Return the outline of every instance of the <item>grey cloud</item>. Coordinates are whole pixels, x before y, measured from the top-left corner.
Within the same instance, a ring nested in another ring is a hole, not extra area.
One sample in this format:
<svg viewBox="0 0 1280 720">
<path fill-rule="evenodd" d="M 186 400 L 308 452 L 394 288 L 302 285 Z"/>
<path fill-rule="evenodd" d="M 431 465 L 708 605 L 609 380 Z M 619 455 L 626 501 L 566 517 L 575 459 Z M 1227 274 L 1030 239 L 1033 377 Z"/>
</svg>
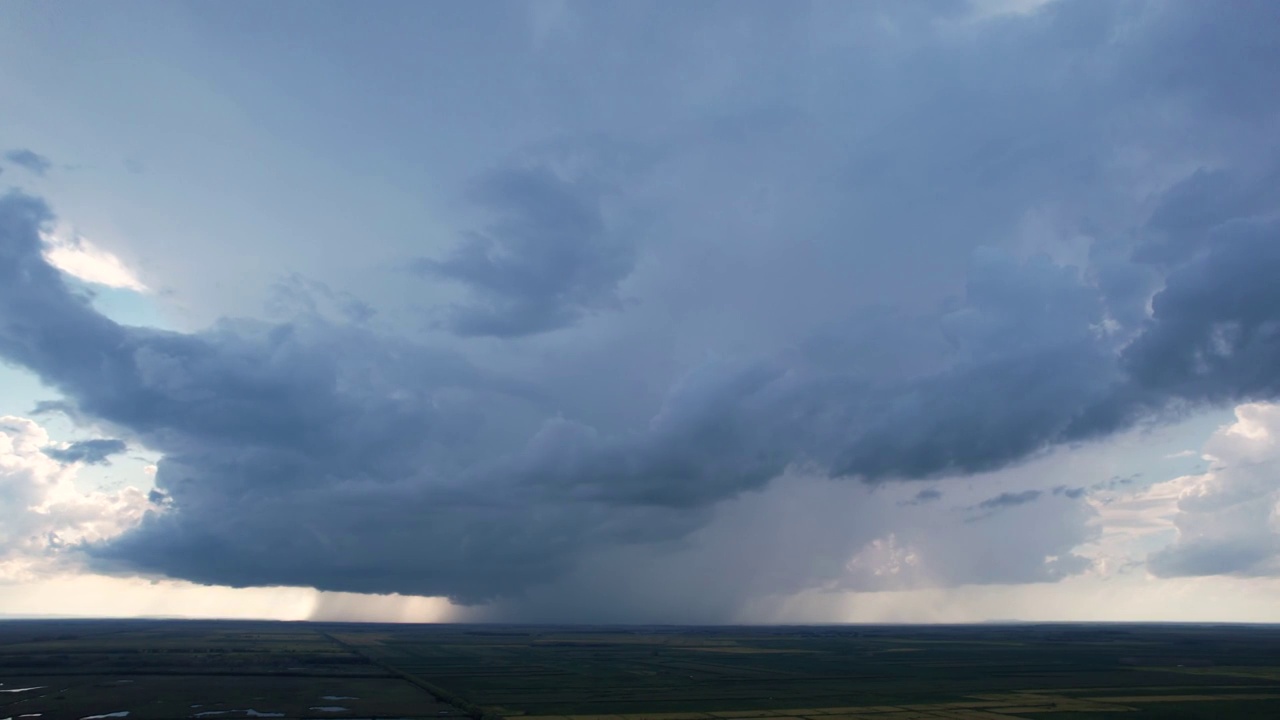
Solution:
<svg viewBox="0 0 1280 720">
<path fill-rule="evenodd" d="M 1195 258 L 1172 272 L 1152 303 L 1152 318 L 1144 333 L 1124 350 L 1124 363 L 1142 390 L 1171 394 L 1195 401 L 1221 401 L 1243 397 L 1274 397 L 1280 386 L 1280 305 L 1280 287 L 1273 281 L 1280 269 L 1280 221 L 1244 218 L 1227 221 L 1206 232 L 1201 239 L 1203 251 Z"/>
<path fill-rule="evenodd" d="M 40 202 L 17 194 L 4 198 L 0 224 L 0 353 L 37 371 L 45 381 L 63 391 L 85 413 L 135 432 L 142 444 L 163 452 L 156 484 L 174 500 L 175 512 L 151 517 L 134 536 L 99 552 L 104 559 L 130 550 L 134 564 L 183 577 L 182 554 L 209 561 L 194 577 L 237 584 L 268 583 L 271 569 L 292 573 L 289 579 L 304 583 L 303 574 L 316 573 L 315 583 L 369 590 L 412 571 L 415 542 L 385 549 L 388 564 L 411 563 L 375 582 L 339 576 L 317 534 L 340 538 L 347 521 L 386 528 L 388 539 L 398 524 L 369 498 L 406 508 L 398 527 L 406 533 L 448 488 L 427 487 L 408 490 L 394 485 L 406 478 L 430 476 L 433 467 L 474 453 L 466 409 L 475 392 L 503 392 L 482 386 L 465 364 L 443 355 L 371 340 L 364 331 L 313 324 L 269 326 L 229 323 L 198 336 L 123 327 L 98 314 L 73 294 L 41 256 L 38 229 L 50 216 Z M 293 526 L 281 530 L 285 548 L 310 549 L 312 559 L 330 570 L 270 552 L 258 540 L 268 515 L 237 515 L 230 508 L 252 497 L 256 507 L 282 518 L 309 509 L 304 539 Z M 461 581 L 451 585 L 435 576 L 420 591 L 463 595 L 474 590 Z M 370 488 L 364 500 L 348 503 L 341 499 L 365 479 Z M 436 542 L 473 533 L 453 520 Z M 489 505 L 495 533 L 509 522 L 498 519 L 512 510 Z M 150 534 L 172 532 L 166 542 L 151 542 Z M 296 493 L 305 487 L 310 500 L 300 505 Z M 487 542 L 503 544 L 494 534 Z M 340 577 L 319 578 L 324 571 Z"/>
<path fill-rule="evenodd" d="M 50 218 L 40 202 L 16 194 L 4 200 L 0 351 L 38 372 L 87 414 L 132 430 L 142 444 L 163 453 L 155 483 L 169 499 L 133 532 L 91 551 L 102 569 L 136 569 L 231 585 L 304 584 L 339 590 L 443 594 L 469 603 L 510 594 L 570 571 L 589 548 L 680 539 L 704 523 L 708 507 L 766 483 L 806 455 L 818 461 L 842 428 L 885 435 L 909 417 L 880 417 L 875 410 L 893 397 L 883 393 L 865 406 L 857 399 L 868 387 L 773 361 L 709 363 L 677 384 L 643 431 L 613 435 L 572 420 L 548 418 L 521 385 L 481 373 L 458 360 L 349 326 L 311 318 L 277 326 L 231 321 L 192 335 L 123 327 L 101 316 L 69 290 L 40 255 L 38 226 Z M 971 382 L 964 376 L 919 384 L 911 393 L 948 392 Z M 939 472 L 948 466 L 913 466 L 920 473 Z"/>
<path fill-rule="evenodd" d="M 1053 487 L 1052 491 L 1054 495 L 1060 495 L 1070 499 L 1078 499 L 1084 496 L 1087 492 L 1087 488 L 1081 487 L 1072 488 L 1064 485 Z"/>
<path fill-rule="evenodd" d="M 1038 490 L 1028 490 L 1019 492 L 1005 492 L 981 502 L 975 507 L 982 509 L 999 509 L 1018 506 L 1033 502 L 1039 499 L 1043 493 Z"/>
<path fill-rule="evenodd" d="M 943 496 L 942 492 L 935 488 L 928 488 L 917 493 L 908 501 L 901 502 L 900 505 L 921 505 L 934 502 L 941 499 Z"/>
<path fill-rule="evenodd" d="M 374 318 L 378 312 L 369 303 L 349 293 L 335 290 L 325 283 L 294 273 L 272 285 L 267 305 L 268 312 L 275 316 L 289 318 L 301 315 L 319 316 L 343 322 L 366 323 Z"/>
<path fill-rule="evenodd" d="M 788 470 L 874 482 L 986 472 L 1198 405 L 1275 395 L 1273 272 L 1265 194 L 1244 203 L 1266 148 L 1238 147 L 1237 122 L 1211 111 L 1164 112 L 1212 77 L 1171 77 L 1167 97 L 1141 78 L 1187 28 L 1207 10 L 1188 4 L 1059 3 L 1036 15 L 945 33 L 906 9 L 899 40 L 876 34 L 850 44 L 840 19 L 756 9 L 742 33 L 724 31 L 711 7 L 673 11 L 582 6 L 583 22 L 652 27 L 643 37 L 583 31 L 530 60 L 532 86 L 566 102 L 556 129 L 578 135 L 600 127 L 662 147 L 639 174 L 540 155 L 496 170 L 475 191 L 493 221 L 447 256 L 416 263 L 425 277 L 455 281 L 472 295 L 445 320 L 458 335 L 540 336 L 498 355 L 449 337 L 456 354 L 387 336 L 368 326 L 328 320 L 315 294 L 289 297 L 287 323 L 226 321 L 193 335 L 124 327 L 95 312 L 40 258 L 37 228 L 50 214 L 37 200 L 11 195 L 0 207 L 0 355 L 37 372 L 80 412 L 163 454 L 156 481 L 166 500 L 134 531 L 89 551 L 104 568 L 239 585 L 301 584 L 336 590 L 444 594 L 469 603 L 545 592 L 546 607 L 583 588 L 602 588 L 618 558 L 662 564 L 658 549 L 712 541 L 699 534 L 726 504 L 767 496 Z M 844 587 L 874 587 L 875 570 L 840 576 L 848 556 L 869 543 L 891 566 L 918 552 L 938 583 L 1054 581 L 1085 566 L 1070 549 L 1086 539 L 1087 504 L 1040 489 L 1017 510 L 938 530 L 890 526 L 857 514 L 867 530 L 805 536 L 823 552 L 795 551 L 755 585 L 746 559 L 724 551 L 694 556 L 681 572 L 697 579 L 723 564 L 741 592 L 764 593 L 830 580 Z M 1019 227 L 1036 212 L 1049 215 L 1054 233 L 1087 235 L 1088 252 L 1063 260 L 1058 237 L 1021 239 Z M 652 60 L 585 74 L 604 36 Z M 973 552 L 998 531 L 1021 539 L 988 564 Z M 1214 157 L 1234 179 L 1220 185 L 1186 177 Z M 1256 30 L 1234 15 L 1223 22 L 1234 33 Z M 793 519 L 826 501 L 811 494 Z M 936 516 L 940 502 L 902 511 Z M 1172 213 L 1200 201 L 1205 213 Z M 902 570 L 903 584 L 930 578 Z"/>
<path fill-rule="evenodd" d="M 1164 193 L 1144 229 L 1142 241 L 1133 254 L 1136 260 L 1175 266 L 1187 260 L 1204 247 L 1207 235 L 1223 224 L 1238 218 L 1272 212 L 1280 198 L 1280 168 L 1273 168 L 1259 178 L 1245 178 L 1238 172 L 1202 169 L 1196 171 Z"/>
<path fill-rule="evenodd" d="M 697 530 L 680 539 L 641 545 L 595 548 L 569 573 L 516 599 L 502 601 L 463 617 L 467 619 L 544 622 L 575 618 L 580 622 L 769 622 L 771 617 L 759 606 L 806 589 L 880 591 L 971 584 L 1051 582 L 1084 570 L 1090 563 L 1070 550 L 1093 537 L 1090 510 L 1079 503 L 1040 503 L 973 526 L 939 502 L 904 508 L 893 496 L 861 483 L 833 483 L 823 477 L 789 472 L 757 492 L 744 494 L 718 505 Z"/>
<path fill-rule="evenodd" d="M 440 260 L 421 258 L 411 266 L 420 274 L 463 283 L 475 297 L 474 302 L 453 308 L 446 324 L 462 336 L 518 337 L 569 327 L 591 312 L 619 309 L 618 284 L 632 271 L 636 254 L 632 243 L 608 223 L 603 207 L 609 187 L 588 171 L 558 168 L 545 161 L 524 162 L 494 171 L 481 179 L 472 192 L 473 199 L 495 217 L 493 223 L 483 230 L 470 233 L 448 257 Z"/>
<path fill-rule="evenodd" d="M 1136 473 L 1126 476 L 1113 476 L 1106 480 L 1095 483 L 1088 488 L 1091 490 L 1112 490 L 1134 484 L 1145 474 L 1142 473 Z"/>
<path fill-rule="evenodd" d="M 1275 576 L 1279 570 L 1280 542 L 1273 538 L 1268 538 L 1262 542 L 1240 538 L 1223 541 L 1195 540 L 1158 551 L 1149 558 L 1147 566 L 1155 575 L 1165 577 L 1223 575 L 1254 576 Z"/>
<path fill-rule="evenodd" d="M 64 463 L 70 463 L 81 462 L 92 465 L 97 464 L 108 464 L 110 456 L 125 452 L 128 448 L 127 443 L 119 439 L 108 439 L 104 438 L 73 442 L 64 448 L 45 448 L 43 452 L 50 457 Z"/>
<path fill-rule="evenodd" d="M 59 413 L 74 417 L 76 410 L 73 404 L 65 401 L 38 401 L 35 406 L 30 410 L 31 414 L 36 415 Z"/>
<path fill-rule="evenodd" d="M 4 157 L 9 161 L 37 175 L 43 175 L 52 168 L 52 161 L 44 156 L 27 149 L 15 149 L 7 152 Z"/>
</svg>

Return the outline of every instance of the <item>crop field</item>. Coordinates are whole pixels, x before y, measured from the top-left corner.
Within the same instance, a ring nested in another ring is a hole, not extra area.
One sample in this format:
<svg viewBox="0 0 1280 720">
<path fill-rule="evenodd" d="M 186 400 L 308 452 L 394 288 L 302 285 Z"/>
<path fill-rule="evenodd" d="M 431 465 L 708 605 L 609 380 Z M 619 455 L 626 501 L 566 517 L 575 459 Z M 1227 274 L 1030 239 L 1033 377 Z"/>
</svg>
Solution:
<svg viewBox="0 0 1280 720">
<path fill-rule="evenodd" d="M 1280 628 L 1252 626 L 1120 625 L 742 628 L 461 626 L 149 621 L 0 621 L 0 718 L 55 720 L 103 716 L 137 718 L 362 718 L 519 717 L 528 720 L 948 720 L 1142 718 L 1280 718 Z"/>
</svg>

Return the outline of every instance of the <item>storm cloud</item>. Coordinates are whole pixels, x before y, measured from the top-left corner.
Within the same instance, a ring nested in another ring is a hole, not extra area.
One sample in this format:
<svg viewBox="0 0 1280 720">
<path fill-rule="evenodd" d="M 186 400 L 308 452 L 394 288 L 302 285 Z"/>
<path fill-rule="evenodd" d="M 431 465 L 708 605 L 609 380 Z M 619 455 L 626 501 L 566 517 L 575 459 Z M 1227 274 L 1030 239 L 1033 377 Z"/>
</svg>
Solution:
<svg viewBox="0 0 1280 720">
<path fill-rule="evenodd" d="M 122 325 L 98 311 L 42 254 L 53 210 L 29 193 L 0 198 L 0 354 L 62 393 L 69 412 L 159 454 L 156 503 L 128 532 L 81 547 L 97 568 L 237 586 L 300 585 L 340 591 L 442 595 L 463 603 L 492 603 L 493 618 L 636 617 L 693 602 L 688 619 L 723 619 L 742 598 L 817 587 L 865 589 L 1056 581 L 1089 567 L 1074 549 L 1094 536 L 1083 491 L 1062 486 L 990 488 L 952 508 L 948 482 L 1036 461 L 1053 452 L 1210 407 L 1280 396 L 1280 310 L 1275 141 L 1264 131 L 1278 106 L 1254 64 L 1271 60 L 1265 5 L 1219 14 L 1199 3 L 1050 3 L 1026 14 L 975 17 L 962 3 L 938 5 L 936 15 L 898 5 L 816 6 L 782 18 L 771 4 L 730 5 L 742 20 L 730 33 L 719 6 L 572 6 L 579 30 L 529 56 L 525 84 L 560 100 L 553 129 L 475 161 L 446 247 L 398 255 L 392 275 L 414 272 L 443 331 L 418 333 L 394 324 L 396 307 L 292 274 L 273 293 L 274 322 L 227 318 L 195 333 Z M 1161 573 L 1182 575 L 1236 556 L 1244 573 L 1266 565 L 1225 542 L 1155 559 Z M 653 598 L 641 589 L 714 576 L 724 593 Z M 1203 64 L 1184 66 L 1185 46 L 1202 47 Z M 903 481 L 925 479 L 931 489 L 892 490 Z M 647 63 L 609 64 L 632 50 Z M 990 515 L 966 522 L 969 502 Z"/>
<path fill-rule="evenodd" d="M 528 160 L 487 174 L 472 187 L 470 199 L 493 214 L 494 221 L 486 229 L 471 232 L 444 260 L 421 258 L 411 268 L 426 276 L 446 279 L 466 285 L 475 301 L 452 308 L 445 324 L 459 335 L 514 337 L 550 331 L 573 325 L 587 313 L 621 308 L 618 285 L 633 269 L 635 250 L 619 229 L 609 227 L 603 210 L 609 188 L 606 179 L 596 175 L 592 169 Z"/>
</svg>

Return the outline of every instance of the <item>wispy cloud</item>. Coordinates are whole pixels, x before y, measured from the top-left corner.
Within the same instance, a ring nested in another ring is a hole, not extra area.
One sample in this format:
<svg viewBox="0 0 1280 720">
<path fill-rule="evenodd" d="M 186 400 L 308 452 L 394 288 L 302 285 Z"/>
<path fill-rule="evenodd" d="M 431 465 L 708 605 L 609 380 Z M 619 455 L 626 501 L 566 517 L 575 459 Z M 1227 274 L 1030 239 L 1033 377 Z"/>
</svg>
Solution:
<svg viewBox="0 0 1280 720">
<path fill-rule="evenodd" d="M 127 444 L 120 439 L 104 438 L 72 442 L 61 447 L 53 446 L 45 448 L 44 453 L 48 456 L 63 463 L 83 463 L 91 465 L 108 464 L 110 456 L 122 453 L 127 450 Z"/>
<path fill-rule="evenodd" d="M 15 149 L 7 152 L 4 157 L 10 162 L 23 168 L 37 175 L 44 175 L 52 168 L 53 164 L 51 160 L 46 157 L 28 149 Z"/>
</svg>

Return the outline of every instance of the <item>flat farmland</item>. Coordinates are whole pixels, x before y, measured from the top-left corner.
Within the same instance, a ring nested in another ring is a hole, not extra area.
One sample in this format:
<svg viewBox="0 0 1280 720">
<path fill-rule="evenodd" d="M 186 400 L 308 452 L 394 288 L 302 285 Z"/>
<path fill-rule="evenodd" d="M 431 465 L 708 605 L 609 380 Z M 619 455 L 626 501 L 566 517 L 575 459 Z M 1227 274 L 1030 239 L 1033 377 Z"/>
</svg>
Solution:
<svg viewBox="0 0 1280 720">
<path fill-rule="evenodd" d="M 854 720 L 863 717 L 1052 717 L 1280 717 L 1280 629 L 1236 626 L 1103 625 L 1014 626 L 761 628 L 608 628 L 412 626 L 393 630 L 351 627 L 332 630 L 333 638 L 372 659 L 423 680 L 485 713 L 555 720 L 708 720 L 712 718 L 790 718 Z"/>
<path fill-rule="evenodd" d="M 127 718 L 436 718 L 454 716 L 548 720 L 876 720 L 1032 718 L 1280 718 L 1280 628 L 1253 626 L 1129 625 L 1040 625 L 925 627 L 564 627 L 136 621 L 0 621 L 0 718 L 74 719 L 128 712 Z"/>
<path fill-rule="evenodd" d="M 96 716 L 150 720 L 262 717 L 291 718 L 436 718 L 465 715 L 462 711 L 440 701 L 422 687 L 355 654 L 308 626 L 295 624 L 146 621 L 0 621 L 0 719 L 76 720 Z"/>
</svg>

